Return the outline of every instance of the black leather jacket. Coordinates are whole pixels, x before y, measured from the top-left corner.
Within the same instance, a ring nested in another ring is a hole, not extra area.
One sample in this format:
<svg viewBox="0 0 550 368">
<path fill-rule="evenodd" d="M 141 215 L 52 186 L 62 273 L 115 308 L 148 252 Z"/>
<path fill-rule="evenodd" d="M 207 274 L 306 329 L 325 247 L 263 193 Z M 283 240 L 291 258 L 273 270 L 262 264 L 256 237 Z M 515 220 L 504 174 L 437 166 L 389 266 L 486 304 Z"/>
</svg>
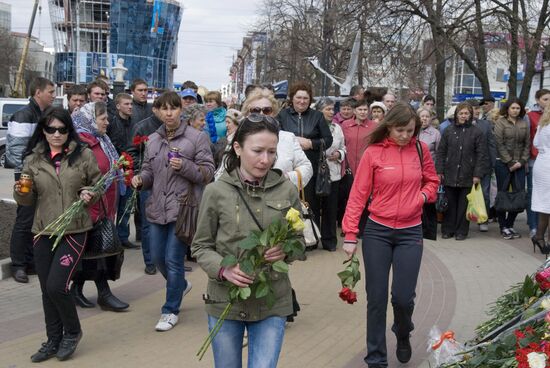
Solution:
<svg viewBox="0 0 550 368">
<path fill-rule="evenodd" d="M 133 99 L 132 106 L 132 114 L 131 118 L 134 123 L 138 123 L 145 119 L 149 118 L 153 114 L 151 105 L 147 103 L 141 103 L 134 100 Z"/>
<path fill-rule="evenodd" d="M 314 173 L 318 164 L 321 142 L 324 142 L 324 149 L 326 150 L 332 145 L 333 139 L 329 126 L 326 122 L 322 113 L 313 109 L 309 108 L 301 114 L 295 111 L 292 106 L 281 111 L 277 117 L 282 130 L 292 132 L 298 137 L 304 137 L 312 140 L 312 149 L 304 151 L 306 155 L 314 167 Z"/>
<path fill-rule="evenodd" d="M 110 123 L 107 130 L 107 134 L 119 154 L 127 150 L 132 144 L 132 134 L 131 136 L 132 129 L 135 124 L 131 117 L 128 119 L 124 119 L 117 113 L 113 119 Z"/>
<path fill-rule="evenodd" d="M 473 126 L 470 121 L 462 125 L 452 124 L 444 131 L 437 153 L 436 165 L 437 173 L 443 176 L 443 184 L 448 186 L 459 187 L 471 187 L 473 183 L 473 177 L 481 178 L 488 172 L 490 167 L 487 143 L 487 139 L 481 130 L 477 126 Z"/>
</svg>

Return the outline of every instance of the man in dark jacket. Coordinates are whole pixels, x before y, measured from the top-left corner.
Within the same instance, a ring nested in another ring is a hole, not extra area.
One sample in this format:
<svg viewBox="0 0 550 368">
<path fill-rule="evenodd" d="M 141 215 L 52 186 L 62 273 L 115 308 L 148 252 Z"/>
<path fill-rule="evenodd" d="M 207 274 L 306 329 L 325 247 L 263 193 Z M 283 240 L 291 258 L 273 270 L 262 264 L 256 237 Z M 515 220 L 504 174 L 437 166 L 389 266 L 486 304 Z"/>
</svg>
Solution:
<svg viewBox="0 0 550 368">
<path fill-rule="evenodd" d="M 141 215 L 141 245 L 145 266 L 145 274 L 154 275 L 157 271 L 151 257 L 150 249 L 149 228 L 149 223 L 146 218 L 145 213 L 145 204 L 150 195 L 150 190 L 142 190 L 139 194 L 139 207 Z M 136 138 L 146 137 L 154 133 L 163 123 L 156 115 L 159 107 L 156 100 L 152 108 L 153 114 L 149 117 L 134 125 L 131 136 L 133 141 Z M 128 153 L 134 158 L 134 170 L 136 174 L 140 171 L 145 149 L 145 144 L 137 146 L 132 145 L 128 150 Z"/>
<path fill-rule="evenodd" d="M 13 168 L 16 182 L 20 178 L 24 156 L 29 141 L 35 129 L 45 110 L 52 105 L 55 98 L 55 84 L 46 78 L 38 77 L 31 82 L 30 87 L 31 97 L 28 105 L 15 113 L 9 120 L 6 144 L 6 167 Z M 34 216 L 35 207 L 18 205 L 16 218 L 11 237 L 10 246 L 10 255 L 12 262 L 12 275 L 17 282 L 28 283 L 27 269 L 33 269 L 33 253 L 32 248 L 33 242 L 31 230 Z"/>
<path fill-rule="evenodd" d="M 130 87 L 131 92 L 133 97 L 132 110 L 132 121 L 136 123 L 141 121 L 151 116 L 152 114 L 152 106 L 147 103 L 147 99 L 148 87 L 147 82 L 142 79 L 135 79 L 132 83 Z"/>
<path fill-rule="evenodd" d="M 119 154 L 128 150 L 132 144 L 132 138 L 131 134 L 133 127 L 133 121 L 131 117 L 133 109 L 132 101 L 132 97 L 125 93 L 119 93 L 115 99 L 115 104 L 117 111 L 115 115 L 110 122 L 107 130 L 107 134 Z M 136 249 L 140 247 L 132 243 L 129 240 L 130 231 L 129 226 L 129 219 L 132 211 L 125 211 L 127 201 L 131 198 L 133 191 L 129 186 L 124 191 L 119 193 L 119 197 L 117 215 L 117 232 L 123 247 L 130 249 Z"/>
</svg>

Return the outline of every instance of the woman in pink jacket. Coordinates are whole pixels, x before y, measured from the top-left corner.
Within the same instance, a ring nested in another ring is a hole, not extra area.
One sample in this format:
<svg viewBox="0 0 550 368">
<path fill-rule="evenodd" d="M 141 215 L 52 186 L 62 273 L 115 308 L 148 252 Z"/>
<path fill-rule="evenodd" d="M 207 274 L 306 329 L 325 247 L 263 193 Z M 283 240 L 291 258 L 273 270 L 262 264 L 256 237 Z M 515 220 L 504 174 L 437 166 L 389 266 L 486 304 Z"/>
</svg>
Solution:
<svg viewBox="0 0 550 368">
<path fill-rule="evenodd" d="M 367 203 L 370 214 L 364 231 L 362 245 L 368 305 L 367 310 L 367 355 L 364 360 L 370 368 L 388 367 L 385 330 L 388 293 L 389 272 L 392 268 L 392 302 L 394 313 L 393 331 L 397 338 L 397 359 L 404 364 L 411 359 L 411 348 L 409 336 L 414 327 L 412 320 L 416 284 L 421 262 L 423 247 L 421 216 L 424 203 L 435 201 L 439 182 L 428 147 L 416 139 L 421 127 L 420 120 L 412 108 L 406 104 L 398 103 L 388 113 L 384 119 L 371 135 L 369 144 L 359 164 L 343 221 L 343 230 L 345 234 L 344 251 L 350 256 L 356 252 L 359 220 Z"/>
</svg>

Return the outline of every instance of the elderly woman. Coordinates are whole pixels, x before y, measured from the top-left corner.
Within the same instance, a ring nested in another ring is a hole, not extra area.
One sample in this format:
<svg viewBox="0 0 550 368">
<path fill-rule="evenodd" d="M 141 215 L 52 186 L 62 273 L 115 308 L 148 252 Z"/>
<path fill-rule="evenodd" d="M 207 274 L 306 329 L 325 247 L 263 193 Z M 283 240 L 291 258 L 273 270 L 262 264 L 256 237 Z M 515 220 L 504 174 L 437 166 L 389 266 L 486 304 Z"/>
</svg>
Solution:
<svg viewBox="0 0 550 368">
<path fill-rule="evenodd" d="M 486 173 L 490 166 L 485 136 L 479 128 L 472 124 L 473 114 L 473 108 L 468 102 L 462 102 L 455 109 L 454 124 L 446 128 L 442 136 L 435 161 L 437 172 L 443 185 L 448 199 L 448 208 L 442 226 L 442 237 L 446 239 L 454 236 L 457 241 L 465 240 L 469 231 L 469 222 L 466 218 L 467 202 L 466 196 L 470 191 L 473 184 L 480 185 L 480 180 Z"/>
<path fill-rule="evenodd" d="M 27 176 L 33 182 L 30 188 L 20 180 L 16 182 L 14 189 L 14 198 L 18 204 L 29 206 L 35 204 L 35 213 L 32 228 L 32 234 L 41 234 L 48 224 L 52 223 L 74 203 L 80 199 L 89 205 L 95 197 L 90 188 L 100 179 L 101 174 L 92 151 L 82 145 L 75 130 L 69 112 L 60 108 L 53 108 L 38 123 L 24 156 L 24 164 L 21 177 Z M 54 249 L 56 238 L 49 232 L 44 233 L 35 239 L 33 246 L 35 265 L 42 293 L 42 299 L 46 328 L 47 340 L 37 352 L 30 357 L 32 362 L 42 362 L 56 355 L 59 360 L 66 360 L 74 353 L 82 335 L 82 331 L 74 300 L 69 291 L 69 282 L 83 255 L 88 230 L 92 229 L 92 221 L 87 211 L 82 211 L 76 215 L 66 227 L 65 234 Z"/>
<path fill-rule="evenodd" d="M 315 185 L 318 169 L 319 158 L 321 149 L 325 150 L 332 145 L 333 139 L 331 132 L 322 113 L 310 108 L 313 99 L 313 95 L 311 85 L 303 81 L 297 82 L 290 86 L 289 93 L 289 102 L 290 106 L 279 112 L 277 119 L 281 125 L 281 130 L 290 132 L 295 134 L 301 146 L 312 165 L 314 174 L 312 180 L 304 187 L 305 199 L 309 204 L 317 223 L 320 224 L 320 199 L 315 192 Z"/>
<path fill-rule="evenodd" d="M 132 179 L 132 185 L 139 190 L 152 190 L 146 206 L 146 213 L 150 226 L 151 255 L 155 264 L 166 280 L 166 300 L 161 311 L 161 317 L 156 326 L 156 331 L 167 331 L 174 327 L 178 320 L 182 299 L 191 289 L 191 284 L 185 279 L 184 264 L 186 248 L 191 245 L 182 243 L 175 234 L 175 224 L 178 216 L 181 197 L 191 191 L 199 202 L 204 186 L 211 181 L 214 171 L 214 164 L 207 136 L 183 123 L 180 118 L 182 110 L 181 98 L 174 92 L 165 92 L 158 99 L 158 114 L 163 123 L 157 131 L 149 136 L 141 172 Z"/>
<path fill-rule="evenodd" d="M 428 147 L 431 155 L 434 162 L 436 161 L 436 156 L 439 145 L 441 138 L 441 133 L 435 128 L 431 124 L 431 111 L 425 108 L 421 108 L 416 111 L 422 124 L 421 129 L 419 135 L 419 140 L 425 143 Z"/>
<path fill-rule="evenodd" d="M 329 195 L 321 199 L 321 237 L 323 249 L 332 252 L 336 251 L 337 241 L 336 233 L 339 190 L 339 185 L 342 174 L 342 168 L 345 158 L 346 150 L 342 128 L 337 124 L 332 121 L 334 114 L 334 101 L 329 98 L 321 98 L 315 105 L 316 110 L 322 112 L 326 122 L 333 136 L 333 143 L 326 151 L 327 162 L 330 170 L 331 190 Z"/>
<path fill-rule="evenodd" d="M 119 278 L 123 260 L 123 254 L 105 256 L 94 259 L 84 259 L 82 263 L 82 269 L 74 275 L 71 291 L 77 304 L 83 308 L 93 308 L 94 304 L 83 295 L 83 285 L 86 280 L 94 280 L 98 291 L 97 302 L 102 309 L 118 312 L 128 309 L 129 304 L 122 301 L 113 295 L 108 283 L 108 279 L 114 281 Z M 92 151 L 102 174 L 106 173 L 111 169 L 111 164 L 119 158 L 117 152 L 106 132 L 109 123 L 107 119 L 107 105 L 102 102 L 93 102 L 85 105 L 73 114 L 73 123 L 80 138 Z M 117 202 L 119 190 L 118 185 L 124 190 L 121 175 L 114 180 L 110 180 L 106 183 L 105 192 L 99 202 L 89 208 L 90 217 L 94 223 L 107 216 L 114 222 L 117 212 Z"/>
</svg>

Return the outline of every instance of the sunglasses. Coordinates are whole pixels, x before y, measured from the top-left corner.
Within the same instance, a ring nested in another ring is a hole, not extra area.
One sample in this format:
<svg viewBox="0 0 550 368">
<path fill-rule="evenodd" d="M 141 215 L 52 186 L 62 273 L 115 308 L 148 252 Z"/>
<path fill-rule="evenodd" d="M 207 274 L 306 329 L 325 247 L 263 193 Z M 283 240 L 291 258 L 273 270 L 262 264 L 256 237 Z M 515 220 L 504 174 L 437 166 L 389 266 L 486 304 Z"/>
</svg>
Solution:
<svg viewBox="0 0 550 368">
<path fill-rule="evenodd" d="M 55 134 L 55 132 L 59 132 L 62 135 L 64 135 L 68 133 L 68 128 L 66 127 L 61 127 L 55 128 L 57 127 L 46 126 L 45 128 L 44 126 L 44 131 L 48 134 Z"/>
<path fill-rule="evenodd" d="M 247 116 L 245 120 L 249 120 L 250 122 L 255 123 L 265 122 L 274 126 L 278 129 L 279 129 L 279 122 L 274 118 L 268 115 L 265 115 L 257 113 L 251 113 L 251 114 Z"/>
<path fill-rule="evenodd" d="M 256 107 L 254 108 L 250 108 L 250 113 L 259 114 L 269 115 L 273 112 L 273 108 L 271 107 L 266 107 L 260 108 L 262 107 Z"/>
</svg>

